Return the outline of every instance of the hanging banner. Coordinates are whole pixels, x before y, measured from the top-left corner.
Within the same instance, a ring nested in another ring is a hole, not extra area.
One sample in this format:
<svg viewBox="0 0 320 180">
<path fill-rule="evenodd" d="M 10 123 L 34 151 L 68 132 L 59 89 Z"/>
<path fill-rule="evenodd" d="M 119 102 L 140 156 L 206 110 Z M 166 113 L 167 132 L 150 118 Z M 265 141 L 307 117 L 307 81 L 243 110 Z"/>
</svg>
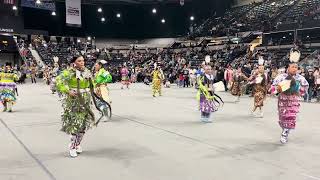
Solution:
<svg viewBox="0 0 320 180">
<path fill-rule="evenodd" d="M 41 0 L 41 3 L 37 4 L 36 1 L 37 0 L 21 0 L 21 6 L 25 7 L 41 9 L 46 10 L 54 11 L 56 10 L 55 1 L 53 0 Z M 15 1 L 16 0 L 3 0 L 9 2 Z"/>
<path fill-rule="evenodd" d="M 185 3 L 185 1 L 184 0 L 180 0 L 180 4 L 182 7 Z"/>
<path fill-rule="evenodd" d="M 66 0 L 66 21 L 67 25 L 72 26 L 81 27 L 81 0 Z"/>
</svg>

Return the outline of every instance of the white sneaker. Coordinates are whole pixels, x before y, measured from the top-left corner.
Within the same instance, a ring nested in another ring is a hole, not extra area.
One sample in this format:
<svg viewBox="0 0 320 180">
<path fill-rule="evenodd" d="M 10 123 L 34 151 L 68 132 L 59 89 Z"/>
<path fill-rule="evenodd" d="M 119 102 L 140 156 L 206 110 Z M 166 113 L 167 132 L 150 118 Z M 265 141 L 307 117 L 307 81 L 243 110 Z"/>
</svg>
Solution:
<svg viewBox="0 0 320 180">
<path fill-rule="evenodd" d="M 81 146 L 80 145 L 76 147 L 76 152 L 78 153 L 82 153 L 83 151 Z"/>
<path fill-rule="evenodd" d="M 263 114 L 264 116 L 263 112 L 260 112 L 254 116 L 257 118 L 263 118 Z"/>
<path fill-rule="evenodd" d="M 286 144 L 288 141 L 287 137 L 282 135 L 281 136 L 280 141 L 282 144 Z"/>
<path fill-rule="evenodd" d="M 70 149 L 69 152 L 70 157 L 74 158 L 78 156 L 77 151 L 76 149 Z"/>
<path fill-rule="evenodd" d="M 264 117 L 264 113 L 262 111 L 260 114 L 260 118 L 263 118 Z"/>
<path fill-rule="evenodd" d="M 280 142 L 283 144 L 286 144 L 288 141 L 289 130 L 288 129 L 284 129 L 282 133 L 281 134 Z"/>
</svg>

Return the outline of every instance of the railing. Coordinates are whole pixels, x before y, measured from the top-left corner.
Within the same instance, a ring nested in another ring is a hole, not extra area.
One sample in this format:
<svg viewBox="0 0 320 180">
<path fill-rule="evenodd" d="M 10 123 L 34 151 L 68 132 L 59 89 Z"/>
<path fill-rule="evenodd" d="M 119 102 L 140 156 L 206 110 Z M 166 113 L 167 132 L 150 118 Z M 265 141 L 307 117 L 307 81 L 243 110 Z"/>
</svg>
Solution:
<svg viewBox="0 0 320 180">
<path fill-rule="evenodd" d="M 299 63 L 299 65 L 304 67 L 309 66 L 319 66 L 320 62 L 319 55 L 319 51 L 317 50 L 316 49 L 313 53 L 306 57 L 302 60 Z"/>
</svg>

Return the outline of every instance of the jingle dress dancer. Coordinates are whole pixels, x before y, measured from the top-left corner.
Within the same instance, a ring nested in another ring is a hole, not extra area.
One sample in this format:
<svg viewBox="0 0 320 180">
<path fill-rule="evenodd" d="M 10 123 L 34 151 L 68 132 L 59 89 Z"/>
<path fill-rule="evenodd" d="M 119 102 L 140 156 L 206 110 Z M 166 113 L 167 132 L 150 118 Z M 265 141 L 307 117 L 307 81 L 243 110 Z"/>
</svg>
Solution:
<svg viewBox="0 0 320 180">
<path fill-rule="evenodd" d="M 107 61 L 102 60 L 95 64 L 95 76 L 94 81 L 95 89 L 95 93 L 105 101 L 109 103 L 111 103 L 111 100 L 109 94 L 109 89 L 107 86 L 107 84 L 112 82 L 112 77 L 110 73 L 106 70 L 105 70 L 103 66 L 106 62 Z"/>
<path fill-rule="evenodd" d="M 16 101 L 16 91 L 17 89 L 15 81 L 18 81 L 18 76 L 14 73 L 10 63 L 6 63 L 5 67 L 3 72 L 0 72 L 0 100 L 4 107 L 3 112 L 9 111 L 7 112 L 12 112 L 12 107 Z"/>
<path fill-rule="evenodd" d="M 291 50 L 290 57 L 290 64 L 288 65 L 287 72 L 279 75 L 274 80 L 270 91 L 274 94 L 278 94 L 278 106 L 279 120 L 279 124 L 282 130 L 280 141 L 283 145 L 288 142 L 288 137 L 290 130 L 295 129 L 296 123 L 297 114 L 299 111 L 300 105 L 299 98 L 304 95 L 304 94 L 308 89 L 309 85 L 307 81 L 304 77 L 297 73 L 298 69 L 297 63 L 300 57 L 300 52 L 296 50 L 296 51 Z"/>
<path fill-rule="evenodd" d="M 245 80 L 249 79 L 242 73 L 242 71 L 241 67 L 239 68 L 238 68 L 237 72 L 233 76 L 231 84 L 231 94 L 236 97 L 235 102 L 239 102 L 243 92 L 243 87 Z"/>
<path fill-rule="evenodd" d="M 84 66 L 85 62 L 83 56 L 77 56 L 72 58 L 71 62 L 75 66 L 64 71 L 56 78 L 57 87 L 58 91 L 65 95 L 63 101 L 62 99 L 62 104 L 64 111 L 62 115 L 62 130 L 66 133 L 71 135 L 71 143 L 69 147 L 69 153 L 71 157 L 77 157 L 82 151 L 80 144 L 86 131 L 95 124 L 95 118 L 91 108 L 91 101 L 92 93 L 90 90 L 90 86 L 92 86 L 91 80 L 92 76 L 91 72 Z"/>
<path fill-rule="evenodd" d="M 128 89 L 129 89 L 130 81 L 129 76 L 129 72 L 126 66 L 127 65 L 124 65 L 120 72 L 121 74 L 121 79 L 122 85 L 121 89 L 125 88 L 124 87 L 124 84 L 127 88 Z"/>
<path fill-rule="evenodd" d="M 201 117 L 200 119 L 202 122 L 209 123 L 213 121 L 210 118 L 211 114 L 216 111 L 218 110 L 218 106 L 215 103 L 215 96 L 213 87 L 214 81 L 214 77 L 211 73 L 211 68 L 210 66 L 206 66 L 204 72 L 205 70 L 204 74 L 199 77 L 198 80 L 199 89 L 197 95 L 197 99 L 200 103 L 200 107 Z"/>
<path fill-rule="evenodd" d="M 267 93 L 267 78 L 264 71 L 264 66 L 260 65 L 258 69 L 258 73 L 253 76 L 253 88 L 254 94 L 253 92 L 254 100 L 254 107 L 251 113 L 253 115 L 256 117 L 258 117 L 262 118 L 263 116 L 263 112 L 262 108 L 263 108 Z M 258 107 L 260 112 L 258 114 L 254 114 L 256 110 Z"/>
<path fill-rule="evenodd" d="M 163 74 L 159 68 L 157 66 L 156 69 L 151 73 L 152 75 L 152 85 L 153 97 L 156 97 L 157 92 L 160 95 L 158 96 L 162 96 L 161 86 L 163 79 L 164 79 Z"/>
<path fill-rule="evenodd" d="M 59 65 L 60 64 L 56 63 L 55 62 L 54 67 L 50 72 L 50 89 L 52 92 L 53 95 L 55 93 L 57 89 L 56 84 L 56 78 L 59 74 Z"/>
</svg>

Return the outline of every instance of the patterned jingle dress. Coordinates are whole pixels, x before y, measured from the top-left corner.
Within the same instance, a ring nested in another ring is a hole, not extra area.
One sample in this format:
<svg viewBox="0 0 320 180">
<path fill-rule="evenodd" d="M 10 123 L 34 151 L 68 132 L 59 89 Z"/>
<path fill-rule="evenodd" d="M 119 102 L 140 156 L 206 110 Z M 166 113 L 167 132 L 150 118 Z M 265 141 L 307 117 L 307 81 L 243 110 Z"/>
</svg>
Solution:
<svg viewBox="0 0 320 180">
<path fill-rule="evenodd" d="M 267 86 L 266 79 L 265 75 L 263 75 L 259 74 L 255 79 L 254 86 L 254 95 L 253 93 L 254 99 L 254 106 L 257 107 L 262 107 L 264 105 L 264 101 L 266 97 L 267 93 Z"/>
<path fill-rule="evenodd" d="M 236 74 L 238 75 L 234 75 L 233 78 L 233 82 L 231 88 L 231 94 L 234 96 L 241 96 L 243 92 L 243 88 L 244 82 L 246 79 L 246 77 L 242 74 Z"/>
<path fill-rule="evenodd" d="M 202 75 L 204 76 L 200 76 L 199 78 L 198 85 L 199 83 L 198 99 L 200 102 L 200 108 L 201 116 L 204 116 L 205 118 L 209 118 L 211 113 L 217 111 L 218 109 L 218 105 L 215 104 L 214 99 L 215 97 L 213 91 L 213 85 L 214 79 L 212 75 Z"/>
<path fill-rule="evenodd" d="M 160 97 L 161 95 L 161 83 L 163 79 L 162 73 L 158 70 L 154 70 L 152 73 L 152 86 L 153 96 L 155 96 L 157 92 L 158 94 L 159 92 Z"/>
<path fill-rule="evenodd" d="M 0 75 L 0 99 L 1 103 L 12 102 L 13 104 L 16 100 L 15 92 L 16 88 L 16 83 L 14 82 L 18 80 L 18 76 L 14 73 L 10 71 L 8 72 L 1 72 Z"/>
<path fill-rule="evenodd" d="M 120 72 L 121 74 L 121 81 L 123 85 L 129 85 L 130 84 L 129 73 L 128 69 L 126 68 L 122 68 Z"/>
<path fill-rule="evenodd" d="M 95 118 L 93 113 L 91 109 L 91 103 L 90 82 L 92 77 L 91 72 L 87 69 L 80 71 L 73 68 L 64 71 L 58 76 L 56 80 L 57 86 L 58 91 L 65 95 L 62 101 L 63 112 L 61 118 L 62 116 L 62 131 L 68 134 L 73 134 L 84 133 L 88 129 L 93 126 L 95 122 Z M 70 96 L 68 92 L 73 91 L 78 94 L 75 96 Z"/>
<path fill-rule="evenodd" d="M 272 91 L 275 91 L 280 83 L 286 80 L 291 80 L 291 84 L 290 89 L 280 93 L 278 97 L 278 108 L 279 120 L 279 124 L 281 128 L 290 129 L 295 129 L 296 123 L 297 113 L 299 112 L 300 104 L 299 99 L 308 89 L 309 85 L 305 78 L 301 75 L 297 74 L 291 77 L 290 78 L 288 74 L 282 74 L 277 76 L 273 82 L 272 89 Z"/>
</svg>

